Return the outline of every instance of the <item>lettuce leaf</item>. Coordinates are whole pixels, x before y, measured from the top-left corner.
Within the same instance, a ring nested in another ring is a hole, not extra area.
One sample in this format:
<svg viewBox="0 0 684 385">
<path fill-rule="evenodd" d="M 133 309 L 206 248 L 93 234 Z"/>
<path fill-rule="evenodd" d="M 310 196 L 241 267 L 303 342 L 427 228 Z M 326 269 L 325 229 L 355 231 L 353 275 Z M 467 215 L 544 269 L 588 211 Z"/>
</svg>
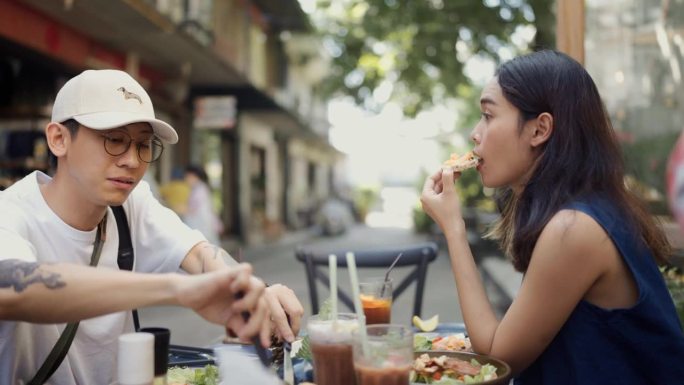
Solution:
<svg viewBox="0 0 684 385">
<path fill-rule="evenodd" d="M 414 350 L 419 351 L 427 350 L 431 350 L 432 348 L 432 339 L 426 337 L 422 335 L 415 335 L 414 338 Z"/>
<path fill-rule="evenodd" d="M 219 385 L 219 374 L 217 366 L 213 365 L 207 365 L 203 368 L 173 367 L 168 370 L 167 375 L 167 383 L 170 384 L 199 385 Z"/>
</svg>

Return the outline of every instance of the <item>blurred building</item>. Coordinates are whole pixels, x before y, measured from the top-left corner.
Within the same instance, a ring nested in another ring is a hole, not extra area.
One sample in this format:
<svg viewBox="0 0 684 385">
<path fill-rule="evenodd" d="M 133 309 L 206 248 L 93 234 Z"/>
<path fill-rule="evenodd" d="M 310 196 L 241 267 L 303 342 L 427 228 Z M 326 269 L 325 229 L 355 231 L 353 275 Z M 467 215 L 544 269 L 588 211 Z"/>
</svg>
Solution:
<svg viewBox="0 0 684 385">
<path fill-rule="evenodd" d="M 680 0 L 558 0 L 558 47 L 583 62 L 585 66 L 596 82 L 616 131 L 623 144 L 628 172 L 649 188 L 646 198 L 663 202 L 666 163 L 677 138 L 684 128 L 684 89 L 682 82 L 684 67 L 684 2 Z M 665 209 L 661 203 L 657 209 L 662 213 Z"/>
<path fill-rule="evenodd" d="M 680 131 L 684 128 L 684 89 L 682 85 L 682 78 L 684 51 L 684 1 L 638 0 L 615 0 L 611 1 L 591 0 L 586 2 L 586 38 L 585 43 L 587 68 L 597 80 L 598 86 L 606 96 L 606 103 L 616 125 L 628 138 L 645 138 Z"/>
<path fill-rule="evenodd" d="M 47 150 L 42 135 L 55 93 L 67 79 L 85 69 L 116 68 L 128 71 L 150 91 L 158 116 L 174 125 L 180 136 L 179 144 L 166 147 L 162 158 L 152 169 L 154 179 L 161 184 L 169 180 L 173 170 L 194 162 L 204 166 L 215 191 L 227 234 L 252 242 L 277 236 L 287 228 L 299 228 L 310 224 L 311 212 L 319 202 L 333 193 L 336 166 L 342 155 L 329 144 L 326 105 L 314 91 L 328 68 L 319 42 L 313 38 L 307 18 L 295 0 L 0 0 L 0 171 L 0 185 L 6 185 L 34 169 L 46 169 Z"/>
</svg>

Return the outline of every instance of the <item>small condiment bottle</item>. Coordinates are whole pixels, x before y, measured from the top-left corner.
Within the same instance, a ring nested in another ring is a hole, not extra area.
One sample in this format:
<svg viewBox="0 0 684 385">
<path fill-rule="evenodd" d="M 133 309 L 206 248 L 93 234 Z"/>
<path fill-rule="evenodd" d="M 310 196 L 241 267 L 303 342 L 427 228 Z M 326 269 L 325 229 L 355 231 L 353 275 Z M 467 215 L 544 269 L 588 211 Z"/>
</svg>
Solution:
<svg viewBox="0 0 684 385">
<path fill-rule="evenodd" d="M 117 363 L 118 385 L 149 385 L 153 384 L 154 374 L 154 335 L 150 333 L 128 333 L 119 336 L 118 343 L 118 358 Z"/>
</svg>

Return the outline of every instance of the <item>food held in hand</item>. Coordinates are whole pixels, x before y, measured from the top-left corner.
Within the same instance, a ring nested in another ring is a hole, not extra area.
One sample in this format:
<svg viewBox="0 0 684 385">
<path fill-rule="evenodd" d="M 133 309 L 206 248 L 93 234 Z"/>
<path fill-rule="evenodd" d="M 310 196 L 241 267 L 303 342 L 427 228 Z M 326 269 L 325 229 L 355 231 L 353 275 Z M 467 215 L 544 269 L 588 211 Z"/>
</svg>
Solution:
<svg viewBox="0 0 684 385">
<path fill-rule="evenodd" d="M 464 155 L 459 157 L 457 154 L 453 153 L 451 154 L 450 158 L 443 163 L 443 167 L 453 170 L 455 172 L 460 172 L 470 168 L 476 167 L 480 163 L 480 158 L 471 151 L 469 151 Z"/>
<path fill-rule="evenodd" d="M 412 319 L 413 325 L 421 331 L 424 332 L 430 332 L 436 329 L 439 322 L 439 315 L 436 315 L 427 320 L 423 320 L 415 314 Z"/>
</svg>

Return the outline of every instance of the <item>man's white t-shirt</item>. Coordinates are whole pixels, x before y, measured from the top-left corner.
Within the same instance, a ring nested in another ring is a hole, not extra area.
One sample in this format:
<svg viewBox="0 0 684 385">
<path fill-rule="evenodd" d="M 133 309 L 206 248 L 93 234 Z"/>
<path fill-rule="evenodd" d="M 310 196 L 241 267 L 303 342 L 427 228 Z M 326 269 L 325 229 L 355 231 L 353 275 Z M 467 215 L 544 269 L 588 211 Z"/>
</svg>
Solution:
<svg viewBox="0 0 684 385">
<path fill-rule="evenodd" d="M 13 259 L 34 262 L 64 262 L 89 265 L 97 230 L 80 231 L 66 224 L 49 208 L 38 186 L 49 181 L 50 177 L 40 172 L 33 172 L 0 194 L 0 260 Z M 176 272 L 184 258 L 193 246 L 205 239 L 201 233 L 186 226 L 175 213 L 162 205 L 154 198 L 147 183 L 140 181 L 123 206 L 128 217 L 135 258 L 134 271 L 150 273 Z M 68 355 L 48 383 L 59 385 L 105 385 L 115 381 L 118 335 L 133 331 L 132 315 L 129 310 L 81 321 Z M 24 322 L 0 321 L 0 384 L 24 384 L 32 378 L 49 353 L 66 324 L 33 324 Z M 97 268 L 118 269 L 117 260 L 119 238 L 115 219 L 110 208 L 107 219 L 106 238 Z M 103 291 L 103 297 L 109 294 Z"/>
</svg>

